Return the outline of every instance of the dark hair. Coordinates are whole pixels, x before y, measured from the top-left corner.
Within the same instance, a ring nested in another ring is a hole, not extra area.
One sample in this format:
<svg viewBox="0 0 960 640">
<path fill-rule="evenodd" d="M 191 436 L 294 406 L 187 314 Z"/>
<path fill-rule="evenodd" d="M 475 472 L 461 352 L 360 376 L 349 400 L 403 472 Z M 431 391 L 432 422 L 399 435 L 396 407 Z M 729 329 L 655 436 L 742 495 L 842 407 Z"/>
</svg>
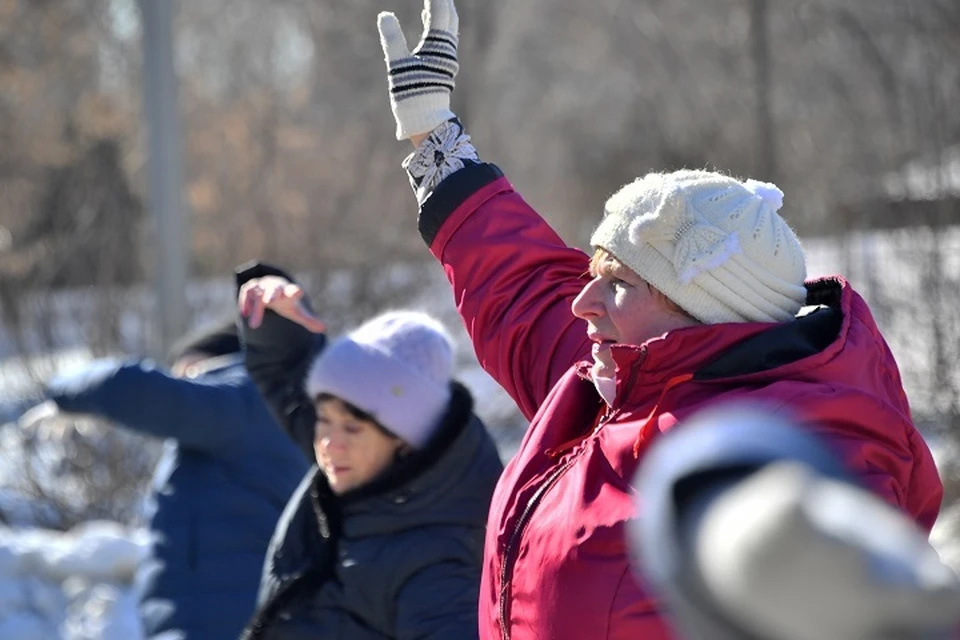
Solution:
<svg viewBox="0 0 960 640">
<path fill-rule="evenodd" d="M 402 439 L 384 426 L 372 415 L 349 402 L 335 395 L 327 393 L 320 393 L 314 399 L 314 405 L 324 402 L 331 401 L 336 401 L 340 402 L 354 419 L 371 423 L 381 432 L 385 435 L 392 438 Z"/>
<path fill-rule="evenodd" d="M 169 356 L 171 362 L 175 362 L 189 354 L 196 353 L 205 354 L 211 357 L 218 357 L 242 352 L 242 347 L 238 333 L 236 322 L 232 317 L 229 319 L 206 325 L 187 334 L 179 339 L 171 349 Z"/>
</svg>

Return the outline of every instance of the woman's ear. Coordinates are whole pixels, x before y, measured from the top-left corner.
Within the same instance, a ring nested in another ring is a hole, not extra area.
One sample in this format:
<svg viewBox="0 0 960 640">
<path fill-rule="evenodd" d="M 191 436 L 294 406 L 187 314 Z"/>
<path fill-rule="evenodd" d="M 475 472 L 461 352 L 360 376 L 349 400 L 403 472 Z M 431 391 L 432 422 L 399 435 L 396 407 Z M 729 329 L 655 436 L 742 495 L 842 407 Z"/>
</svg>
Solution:
<svg viewBox="0 0 960 640">
<path fill-rule="evenodd" d="M 396 446 L 395 453 L 395 457 L 398 459 L 405 457 L 409 455 L 413 452 L 413 448 L 409 444 L 398 438 L 396 438 L 395 441 Z"/>
</svg>

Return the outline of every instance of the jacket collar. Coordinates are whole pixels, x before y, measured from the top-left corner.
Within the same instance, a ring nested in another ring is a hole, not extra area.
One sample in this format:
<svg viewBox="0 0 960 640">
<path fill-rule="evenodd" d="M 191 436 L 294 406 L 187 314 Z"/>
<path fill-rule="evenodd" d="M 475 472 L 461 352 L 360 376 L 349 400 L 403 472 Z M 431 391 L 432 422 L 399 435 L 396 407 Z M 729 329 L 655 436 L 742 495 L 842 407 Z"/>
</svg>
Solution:
<svg viewBox="0 0 960 640">
<path fill-rule="evenodd" d="M 668 383 L 671 379 L 694 374 L 704 365 L 717 357 L 731 346 L 771 327 L 771 323 L 729 323 L 731 324 L 700 325 L 679 329 L 651 339 L 640 345 L 618 344 L 611 346 L 611 354 L 616 366 L 616 397 L 612 408 L 616 409 L 624 405 L 643 401 L 660 385 Z M 584 361 L 578 364 L 578 376 L 589 381 L 592 362 Z"/>
<path fill-rule="evenodd" d="M 801 318 L 785 323 L 726 323 L 685 327 L 651 339 L 640 345 L 617 344 L 610 348 L 616 367 L 616 399 L 612 409 L 645 401 L 663 385 L 684 377 L 715 379 L 762 373 L 780 366 L 799 363 L 806 358 L 827 348 L 839 348 L 837 337 L 842 338 L 849 321 L 854 294 L 842 277 L 831 277 L 809 282 L 807 303 L 811 305 L 826 305 L 843 318 L 843 325 Z M 589 380 L 591 362 L 581 362 L 578 369 L 579 376 Z M 800 346 L 783 353 L 771 354 L 784 351 L 783 345 L 792 342 Z M 710 376 L 698 375 L 710 369 Z M 811 333 L 818 334 L 815 339 L 809 339 Z"/>
</svg>

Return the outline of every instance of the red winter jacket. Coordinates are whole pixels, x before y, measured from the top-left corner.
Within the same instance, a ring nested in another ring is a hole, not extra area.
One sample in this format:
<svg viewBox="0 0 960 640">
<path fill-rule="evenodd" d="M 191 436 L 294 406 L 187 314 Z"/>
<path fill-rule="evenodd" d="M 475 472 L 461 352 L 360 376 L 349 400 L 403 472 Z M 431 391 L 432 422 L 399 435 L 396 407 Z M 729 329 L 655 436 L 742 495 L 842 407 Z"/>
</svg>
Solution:
<svg viewBox="0 0 960 640">
<path fill-rule="evenodd" d="M 614 405 L 608 410 L 588 377 L 590 347 L 584 322 L 571 315 L 571 302 L 587 281 L 588 255 L 568 247 L 522 199 L 495 166 L 480 163 L 446 177 L 420 209 L 420 231 L 435 256 L 442 262 L 481 365 L 508 391 L 531 423 L 519 450 L 498 483 L 488 519 L 480 600 L 480 637 L 484 639 L 545 640 L 658 640 L 672 637 L 658 605 L 630 569 L 622 524 L 635 515 L 630 483 L 650 441 L 707 403 L 725 399 L 755 400 L 798 417 L 826 439 L 868 486 L 929 530 L 939 511 L 942 489 L 930 452 L 912 423 L 897 366 L 864 301 L 839 277 L 808 283 L 808 304 L 828 306 L 808 316 L 785 324 L 746 323 L 697 326 L 674 331 L 640 345 L 614 346 L 618 385 Z"/>
</svg>

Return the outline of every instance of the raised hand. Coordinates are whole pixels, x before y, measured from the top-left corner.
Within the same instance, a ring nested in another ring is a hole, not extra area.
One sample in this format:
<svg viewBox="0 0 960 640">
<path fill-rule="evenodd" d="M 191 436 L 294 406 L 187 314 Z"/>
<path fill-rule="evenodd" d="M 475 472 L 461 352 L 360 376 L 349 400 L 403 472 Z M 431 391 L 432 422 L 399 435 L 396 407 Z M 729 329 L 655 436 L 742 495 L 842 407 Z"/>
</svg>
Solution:
<svg viewBox="0 0 960 640">
<path fill-rule="evenodd" d="M 303 302 L 304 290 L 298 285 L 278 276 L 267 276 L 252 279 L 242 285 L 238 297 L 238 305 L 241 316 L 245 318 L 248 325 L 252 328 L 259 327 L 268 308 L 283 317 L 294 322 L 315 333 L 320 333 L 326 330 L 325 324 L 311 312 Z"/>
<path fill-rule="evenodd" d="M 425 0 L 422 16 L 423 34 L 417 47 L 411 53 L 395 14 L 383 11 L 378 17 L 378 29 L 387 67 L 391 109 L 397 124 L 396 134 L 398 141 L 427 133 L 454 116 L 450 108 L 450 97 L 455 85 L 455 78 L 459 68 L 457 56 L 459 22 L 453 0 Z"/>
</svg>

